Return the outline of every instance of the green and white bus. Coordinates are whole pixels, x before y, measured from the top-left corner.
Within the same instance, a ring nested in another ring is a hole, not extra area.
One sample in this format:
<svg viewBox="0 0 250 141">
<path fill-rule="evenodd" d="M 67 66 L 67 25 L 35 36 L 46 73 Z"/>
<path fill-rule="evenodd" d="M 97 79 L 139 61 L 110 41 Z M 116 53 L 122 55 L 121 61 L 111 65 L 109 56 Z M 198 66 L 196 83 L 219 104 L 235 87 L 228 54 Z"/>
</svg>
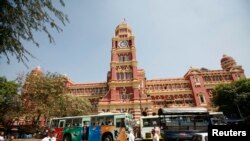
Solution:
<svg viewBox="0 0 250 141">
<path fill-rule="evenodd" d="M 90 126 L 90 116 L 86 115 L 87 116 L 77 116 L 67 117 L 55 118 L 51 119 L 49 128 L 50 128 L 51 132 L 52 130 L 56 136 L 57 140 L 58 141 L 80 141 L 84 139 L 86 135 L 82 134 L 84 133 L 84 127 Z"/>
<path fill-rule="evenodd" d="M 100 113 L 102 114 L 95 115 L 77 116 L 67 117 L 55 118 L 51 119 L 50 124 L 50 130 L 54 132 L 54 134 L 56 134 L 57 141 L 82 141 L 86 140 L 93 141 L 116 141 L 114 140 L 125 141 L 127 138 L 127 132 L 129 128 L 132 128 L 133 120 L 133 118 L 131 114 L 125 113 Z"/>
</svg>

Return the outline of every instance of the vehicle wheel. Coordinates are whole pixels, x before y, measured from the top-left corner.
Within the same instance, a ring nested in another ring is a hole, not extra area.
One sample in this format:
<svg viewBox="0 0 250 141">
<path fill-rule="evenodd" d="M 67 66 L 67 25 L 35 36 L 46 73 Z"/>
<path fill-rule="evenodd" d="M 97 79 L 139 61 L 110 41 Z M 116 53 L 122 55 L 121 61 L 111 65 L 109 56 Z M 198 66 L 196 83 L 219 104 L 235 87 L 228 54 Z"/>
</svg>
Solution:
<svg viewBox="0 0 250 141">
<path fill-rule="evenodd" d="M 70 135 L 66 135 L 63 140 L 64 141 L 71 141 L 71 136 Z"/>
<path fill-rule="evenodd" d="M 112 141 L 112 137 L 109 135 L 105 135 L 102 140 L 103 141 Z"/>
</svg>

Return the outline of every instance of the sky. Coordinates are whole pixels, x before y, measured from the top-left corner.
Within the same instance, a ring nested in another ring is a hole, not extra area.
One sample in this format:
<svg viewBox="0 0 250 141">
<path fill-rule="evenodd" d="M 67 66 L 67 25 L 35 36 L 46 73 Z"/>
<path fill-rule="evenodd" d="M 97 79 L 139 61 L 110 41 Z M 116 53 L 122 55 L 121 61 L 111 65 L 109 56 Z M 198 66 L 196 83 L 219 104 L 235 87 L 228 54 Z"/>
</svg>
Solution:
<svg viewBox="0 0 250 141">
<path fill-rule="evenodd" d="M 28 68 L 16 61 L 15 57 L 11 57 L 11 61 L 9 65 L 4 57 L 0 58 L 0 76 L 5 76 L 8 80 L 13 80 L 20 74 L 29 72 L 37 66 L 40 66 L 44 72 L 56 72 L 61 74 L 65 74 L 73 81 L 77 83 L 105 82 L 107 78 L 107 73 L 110 69 L 111 53 L 111 41 L 115 31 L 116 26 L 122 22 L 125 18 L 127 23 L 131 26 L 135 39 L 135 44 L 138 64 L 138 68 L 144 69 L 147 80 L 153 79 L 174 78 L 183 77 L 190 67 L 201 68 L 202 67 L 213 70 L 221 70 L 220 60 L 224 54 L 231 56 L 236 60 L 237 64 L 242 66 L 245 71 L 246 77 L 250 78 L 250 1 L 248 0 L 125 0 L 65 0 L 66 7 L 62 8 L 57 3 L 56 6 L 67 14 L 70 22 L 63 26 L 63 32 L 59 33 L 52 29 L 51 32 L 55 40 L 55 44 L 50 44 L 48 39 L 44 34 L 36 33 L 36 39 L 40 45 L 39 49 L 30 43 L 23 43 L 26 47 L 36 58 L 29 58 Z"/>
</svg>

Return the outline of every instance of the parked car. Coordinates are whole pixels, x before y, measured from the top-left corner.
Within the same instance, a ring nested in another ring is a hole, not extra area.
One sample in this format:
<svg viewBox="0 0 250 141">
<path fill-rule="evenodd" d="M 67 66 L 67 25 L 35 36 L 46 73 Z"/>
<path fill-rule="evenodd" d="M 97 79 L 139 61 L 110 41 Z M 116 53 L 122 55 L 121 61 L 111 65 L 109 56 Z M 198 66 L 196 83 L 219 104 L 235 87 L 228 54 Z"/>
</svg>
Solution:
<svg viewBox="0 0 250 141">
<path fill-rule="evenodd" d="M 208 133 L 204 132 L 206 133 L 195 133 L 193 136 L 191 141 L 208 141 Z"/>
</svg>

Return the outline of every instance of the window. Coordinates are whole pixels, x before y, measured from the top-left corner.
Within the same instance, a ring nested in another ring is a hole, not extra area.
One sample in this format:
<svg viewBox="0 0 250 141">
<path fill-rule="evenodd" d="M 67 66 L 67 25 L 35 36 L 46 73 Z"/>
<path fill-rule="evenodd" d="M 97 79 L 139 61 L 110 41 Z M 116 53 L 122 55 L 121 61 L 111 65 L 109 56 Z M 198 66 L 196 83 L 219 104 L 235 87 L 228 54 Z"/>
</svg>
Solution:
<svg viewBox="0 0 250 141">
<path fill-rule="evenodd" d="M 158 118 L 147 118 L 149 119 L 146 118 L 144 119 L 143 119 L 142 123 L 143 121 L 142 125 L 143 123 L 143 127 L 152 127 L 157 126 L 157 122 Z"/>
<path fill-rule="evenodd" d="M 81 126 L 82 119 L 80 118 L 76 118 L 74 119 L 73 120 L 73 126 L 76 127 L 81 127 L 82 125 Z"/>
<path fill-rule="evenodd" d="M 193 141 L 202 141 L 202 136 L 200 135 L 195 135 L 192 140 Z"/>
<path fill-rule="evenodd" d="M 72 119 L 66 119 L 66 123 L 65 127 L 72 127 Z"/>
<path fill-rule="evenodd" d="M 126 94 L 126 99 L 130 99 L 130 94 Z"/>
<path fill-rule="evenodd" d="M 201 104 L 202 103 L 205 103 L 205 100 L 203 95 L 199 95 L 200 99 Z"/>
<path fill-rule="evenodd" d="M 132 79 L 132 75 L 131 72 L 126 72 L 126 80 L 131 80 Z"/>
<path fill-rule="evenodd" d="M 57 128 L 59 123 L 59 120 L 52 120 L 50 129 L 51 128 Z"/>
<path fill-rule="evenodd" d="M 118 72 L 117 75 L 117 80 L 120 80 L 120 76 Z"/>
<path fill-rule="evenodd" d="M 65 121 L 63 120 L 61 121 L 60 119 L 59 124 L 59 128 L 65 127 L 64 126 Z"/>
<path fill-rule="evenodd" d="M 116 121 L 116 127 L 125 127 L 124 118 L 117 118 Z"/>
<path fill-rule="evenodd" d="M 195 85 L 200 85 L 200 81 L 198 76 L 194 76 L 194 79 Z"/>
<path fill-rule="evenodd" d="M 122 81 L 123 79 L 124 81 L 124 74 L 122 73 L 120 73 L 121 77 L 120 75 Z"/>
</svg>

